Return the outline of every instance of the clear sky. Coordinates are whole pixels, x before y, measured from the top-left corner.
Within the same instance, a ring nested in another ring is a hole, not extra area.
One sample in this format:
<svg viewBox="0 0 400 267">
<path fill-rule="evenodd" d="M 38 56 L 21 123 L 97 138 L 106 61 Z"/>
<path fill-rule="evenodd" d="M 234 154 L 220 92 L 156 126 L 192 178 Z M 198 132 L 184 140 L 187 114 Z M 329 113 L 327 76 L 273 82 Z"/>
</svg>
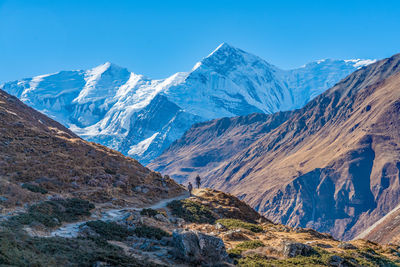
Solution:
<svg viewBox="0 0 400 267">
<path fill-rule="evenodd" d="M 208 54 L 221 43 L 225 42 L 257 55 L 271 63 L 285 69 L 297 67 L 313 60 L 325 58 L 345 59 L 350 58 L 382 58 L 400 52 L 400 0 L 309 0 L 295 1 L 283 0 L 265 1 L 215 0 L 181 1 L 165 0 L 161 1 L 147 0 L 139 1 L 103 0 L 0 0 L 0 82 L 65 70 L 90 68 L 108 61 L 123 66 L 136 73 L 145 75 L 151 78 L 164 78 L 176 72 L 190 70 L 195 63 Z"/>
</svg>

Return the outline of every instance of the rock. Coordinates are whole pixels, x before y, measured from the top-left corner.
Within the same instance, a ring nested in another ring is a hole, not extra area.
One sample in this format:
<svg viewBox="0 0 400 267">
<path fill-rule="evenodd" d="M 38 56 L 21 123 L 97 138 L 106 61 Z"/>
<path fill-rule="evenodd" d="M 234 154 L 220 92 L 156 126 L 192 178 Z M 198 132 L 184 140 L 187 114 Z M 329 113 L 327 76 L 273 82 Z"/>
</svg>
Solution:
<svg viewBox="0 0 400 267">
<path fill-rule="evenodd" d="M 249 240 L 249 238 L 244 234 L 242 230 L 238 229 L 234 230 L 231 230 L 226 233 L 223 234 L 223 238 L 228 240 L 231 241 L 242 241 Z"/>
<path fill-rule="evenodd" d="M 227 229 L 225 226 L 218 222 L 218 223 L 215 224 L 215 229 L 223 231 Z"/>
<path fill-rule="evenodd" d="M 49 195 L 48 199 L 54 201 L 64 200 L 64 197 L 58 194 L 55 194 L 50 196 Z"/>
<path fill-rule="evenodd" d="M 149 189 L 147 187 L 143 186 L 136 186 L 133 190 L 137 192 L 145 193 L 145 194 L 149 192 Z"/>
<path fill-rule="evenodd" d="M 296 232 L 297 233 L 307 233 L 314 237 L 321 239 L 326 239 L 324 238 L 332 239 L 332 237 L 328 234 L 320 233 L 310 228 L 296 228 L 292 230 Z"/>
<path fill-rule="evenodd" d="M 170 237 L 165 236 L 160 240 L 160 244 L 163 246 L 172 246 L 173 242 L 172 238 Z"/>
<path fill-rule="evenodd" d="M 81 237 L 87 238 L 88 237 L 100 237 L 100 235 L 90 227 L 85 224 L 81 226 L 80 226 L 78 234 Z"/>
<path fill-rule="evenodd" d="M 349 243 L 348 243 L 343 242 L 339 244 L 338 247 L 339 248 L 347 250 L 348 249 L 357 249 L 357 247 Z"/>
<path fill-rule="evenodd" d="M 339 256 L 335 255 L 334 255 L 330 257 L 329 262 L 329 266 L 339 267 L 343 267 L 352 266 L 343 258 Z"/>
<path fill-rule="evenodd" d="M 160 214 L 157 214 L 153 217 L 159 221 L 168 223 L 169 222 L 168 218 L 167 218 L 162 214 L 158 213 Z"/>
<path fill-rule="evenodd" d="M 214 266 L 218 263 L 229 262 L 231 261 L 226 251 L 224 243 L 220 238 L 213 236 L 207 235 L 197 231 L 189 230 L 174 230 L 173 235 L 173 239 L 174 249 L 173 253 L 175 257 L 194 264 L 200 264 L 204 265 L 211 264 Z"/>
<path fill-rule="evenodd" d="M 178 226 L 179 227 L 183 227 L 184 223 L 185 225 L 185 220 L 181 218 L 176 218 L 176 223 Z"/>
<path fill-rule="evenodd" d="M 311 246 L 301 243 L 299 243 L 287 241 L 283 243 L 283 254 L 286 258 L 290 258 L 295 257 L 300 255 L 304 256 L 308 256 L 309 255 L 313 252 L 313 248 Z"/>
<path fill-rule="evenodd" d="M 109 266 L 109 264 L 105 262 L 98 261 L 96 262 L 91 266 L 94 267 L 104 267 Z"/>
</svg>

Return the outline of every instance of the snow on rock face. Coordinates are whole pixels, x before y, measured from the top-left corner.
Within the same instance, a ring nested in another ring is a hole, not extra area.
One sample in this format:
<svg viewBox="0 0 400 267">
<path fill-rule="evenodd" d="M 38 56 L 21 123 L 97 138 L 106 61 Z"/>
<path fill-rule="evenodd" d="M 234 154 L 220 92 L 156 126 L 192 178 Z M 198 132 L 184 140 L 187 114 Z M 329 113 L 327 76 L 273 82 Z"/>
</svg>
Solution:
<svg viewBox="0 0 400 267">
<path fill-rule="evenodd" d="M 103 144 L 135 158 L 146 164 L 156 157 L 175 140 L 179 138 L 195 123 L 207 120 L 229 116 L 244 115 L 255 112 L 268 113 L 299 108 L 349 74 L 359 68 L 374 62 L 373 60 L 322 60 L 310 63 L 300 68 L 287 71 L 279 69 L 256 56 L 224 43 L 195 65 L 191 71 L 186 73 L 177 73 L 166 79 L 154 80 L 136 74 L 109 62 L 89 70 L 65 71 L 7 83 L 2 85 L 2 89 L 18 97 L 27 104 L 57 120 L 85 139 Z"/>
</svg>

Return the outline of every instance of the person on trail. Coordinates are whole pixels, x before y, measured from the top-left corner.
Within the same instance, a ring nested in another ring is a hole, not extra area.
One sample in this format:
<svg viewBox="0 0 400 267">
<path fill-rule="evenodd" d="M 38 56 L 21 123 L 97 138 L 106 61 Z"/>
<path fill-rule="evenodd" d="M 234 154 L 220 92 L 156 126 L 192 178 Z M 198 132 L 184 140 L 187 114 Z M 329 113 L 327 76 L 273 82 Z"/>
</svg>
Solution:
<svg viewBox="0 0 400 267">
<path fill-rule="evenodd" d="M 198 190 L 201 184 L 201 179 L 199 175 L 197 175 L 196 179 L 196 183 Z"/>
<path fill-rule="evenodd" d="M 188 190 L 190 194 L 191 197 L 192 195 L 193 186 L 190 181 L 188 185 Z"/>
</svg>

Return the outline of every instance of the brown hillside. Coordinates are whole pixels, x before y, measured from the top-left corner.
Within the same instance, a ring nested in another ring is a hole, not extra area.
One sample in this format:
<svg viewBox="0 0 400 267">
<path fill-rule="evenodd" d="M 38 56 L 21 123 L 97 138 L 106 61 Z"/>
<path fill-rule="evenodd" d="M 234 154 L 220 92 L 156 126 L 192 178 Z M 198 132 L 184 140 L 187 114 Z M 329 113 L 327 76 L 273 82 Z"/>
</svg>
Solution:
<svg viewBox="0 0 400 267">
<path fill-rule="evenodd" d="M 309 103 L 303 108 L 292 113 L 281 113 L 270 115 L 254 115 L 229 119 L 223 119 L 196 125 L 149 166 L 155 169 L 171 175 L 183 181 L 198 173 L 202 176 L 205 184 L 235 194 L 272 220 L 293 226 L 310 227 L 323 232 L 329 232 L 337 238 L 350 239 L 354 237 L 399 204 L 400 188 L 399 166 L 400 158 L 400 54 L 363 68 L 350 75 L 335 86 Z M 253 120 L 258 116 L 260 120 Z"/>
<path fill-rule="evenodd" d="M 58 123 L 27 106 L 14 97 L 0 90 L 0 158 L 1 206 L 10 207 L 46 197 L 55 194 L 84 198 L 99 203 L 112 201 L 116 204 L 125 204 L 132 202 L 137 204 L 150 202 L 179 193 L 182 189 L 175 183 L 169 179 L 164 180 L 160 175 L 149 170 L 141 165 L 136 161 L 117 152 L 97 144 L 84 141 Z M 46 195 L 33 191 L 39 188 Z M 31 190 L 26 189 L 28 184 Z"/>
</svg>

